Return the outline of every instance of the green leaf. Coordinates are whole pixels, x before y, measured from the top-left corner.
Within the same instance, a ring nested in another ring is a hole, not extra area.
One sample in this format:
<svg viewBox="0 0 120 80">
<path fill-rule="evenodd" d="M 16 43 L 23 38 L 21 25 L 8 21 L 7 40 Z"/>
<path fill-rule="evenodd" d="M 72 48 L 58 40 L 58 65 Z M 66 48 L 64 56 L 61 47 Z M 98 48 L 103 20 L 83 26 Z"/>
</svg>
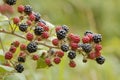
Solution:
<svg viewBox="0 0 120 80">
<path fill-rule="evenodd" d="M 45 62 L 45 58 L 42 57 L 38 59 L 40 60 L 37 61 L 37 69 L 44 68 L 48 67 L 47 66 L 47 64 Z"/>
<path fill-rule="evenodd" d="M 0 73 L 2 73 L 9 72 L 14 70 L 15 69 L 7 66 L 1 65 L 0 66 Z"/>
<path fill-rule="evenodd" d="M 7 20 L 9 19 L 5 16 L 1 14 L 0 15 L 0 22 Z"/>
<path fill-rule="evenodd" d="M 0 50 L 0 63 L 4 62 L 5 60 L 3 52 L 3 50 Z"/>
<path fill-rule="evenodd" d="M 5 76 L 3 80 L 26 80 L 25 75 L 20 73 L 14 73 L 14 74 L 6 76 Z"/>
</svg>

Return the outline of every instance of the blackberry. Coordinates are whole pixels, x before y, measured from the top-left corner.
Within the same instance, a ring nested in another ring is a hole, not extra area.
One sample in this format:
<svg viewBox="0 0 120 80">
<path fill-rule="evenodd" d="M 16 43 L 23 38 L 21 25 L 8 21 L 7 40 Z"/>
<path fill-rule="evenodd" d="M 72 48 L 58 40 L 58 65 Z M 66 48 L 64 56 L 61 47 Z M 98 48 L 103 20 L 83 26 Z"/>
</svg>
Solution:
<svg viewBox="0 0 120 80">
<path fill-rule="evenodd" d="M 105 58 L 101 56 L 97 58 L 96 57 L 96 61 L 97 63 L 102 65 L 105 61 Z"/>
<path fill-rule="evenodd" d="M 17 3 L 15 2 L 18 0 L 5 0 L 3 1 L 9 5 L 13 5 Z"/>
<path fill-rule="evenodd" d="M 25 58 L 23 57 L 18 57 L 18 62 L 25 62 Z"/>
<path fill-rule="evenodd" d="M 61 44 L 61 49 L 63 52 L 67 52 L 69 50 L 69 46 L 64 44 L 62 46 Z"/>
<path fill-rule="evenodd" d="M 23 32 L 27 31 L 28 26 L 26 25 L 28 24 L 22 23 L 19 25 L 19 30 Z"/>
<path fill-rule="evenodd" d="M 64 26 L 63 24 L 62 29 L 66 31 L 67 34 L 69 31 L 69 29 L 65 24 Z"/>
<path fill-rule="evenodd" d="M 17 64 L 15 68 L 17 72 L 21 73 L 25 70 L 24 69 L 23 65 L 19 64 L 18 65 Z"/>
<path fill-rule="evenodd" d="M 92 47 L 91 44 L 82 44 L 81 46 L 84 52 L 88 53 L 92 51 Z"/>
<path fill-rule="evenodd" d="M 86 31 L 84 34 L 86 36 L 88 34 L 94 34 L 90 31 Z"/>
<path fill-rule="evenodd" d="M 27 46 L 27 51 L 30 53 L 36 52 L 38 47 L 37 48 L 37 44 L 34 42 L 30 42 Z"/>
<path fill-rule="evenodd" d="M 25 6 L 24 12 L 29 15 L 31 12 L 32 14 L 32 7 L 29 5 L 25 5 L 24 8 Z"/>
<path fill-rule="evenodd" d="M 43 33 L 44 29 L 42 27 L 38 26 L 36 26 L 34 30 L 35 35 L 38 35 L 39 36 Z"/>
<path fill-rule="evenodd" d="M 68 57 L 71 59 L 74 59 L 76 56 L 76 52 L 75 51 L 71 51 L 68 53 Z"/>
<path fill-rule="evenodd" d="M 102 37 L 101 34 L 95 34 L 93 37 L 93 41 L 96 43 L 98 43 L 102 41 Z"/>
<path fill-rule="evenodd" d="M 57 33 L 57 38 L 60 40 L 64 39 L 66 36 L 66 31 L 61 29 L 61 31 L 60 29 Z"/>
<path fill-rule="evenodd" d="M 41 17 L 42 16 L 38 13 L 33 14 L 35 15 L 35 21 L 39 21 Z"/>
</svg>

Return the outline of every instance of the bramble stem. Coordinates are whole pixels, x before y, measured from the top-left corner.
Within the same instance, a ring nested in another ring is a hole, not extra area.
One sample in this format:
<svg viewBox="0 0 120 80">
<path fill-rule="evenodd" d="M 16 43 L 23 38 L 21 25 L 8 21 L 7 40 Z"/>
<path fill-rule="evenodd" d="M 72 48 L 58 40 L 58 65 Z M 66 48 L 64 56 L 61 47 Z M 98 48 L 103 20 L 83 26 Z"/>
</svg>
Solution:
<svg viewBox="0 0 120 80">
<path fill-rule="evenodd" d="M 26 38 L 15 33 L 12 33 L 4 30 L 0 30 L 0 33 L 4 33 L 16 36 L 26 40 Z"/>
</svg>

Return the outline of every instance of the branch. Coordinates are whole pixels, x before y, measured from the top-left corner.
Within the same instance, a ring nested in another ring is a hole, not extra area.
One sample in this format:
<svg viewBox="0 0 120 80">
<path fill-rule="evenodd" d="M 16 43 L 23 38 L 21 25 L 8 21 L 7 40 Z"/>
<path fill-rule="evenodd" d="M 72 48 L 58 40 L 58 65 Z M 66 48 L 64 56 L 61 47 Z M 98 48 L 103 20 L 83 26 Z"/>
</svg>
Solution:
<svg viewBox="0 0 120 80">
<path fill-rule="evenodd" d="M 12 33 L 4 30 L 0 30 L 0 33 L 4 33 L 16 36 L 26 40 L 26 38 L 15 33 Z"/>
</svg>

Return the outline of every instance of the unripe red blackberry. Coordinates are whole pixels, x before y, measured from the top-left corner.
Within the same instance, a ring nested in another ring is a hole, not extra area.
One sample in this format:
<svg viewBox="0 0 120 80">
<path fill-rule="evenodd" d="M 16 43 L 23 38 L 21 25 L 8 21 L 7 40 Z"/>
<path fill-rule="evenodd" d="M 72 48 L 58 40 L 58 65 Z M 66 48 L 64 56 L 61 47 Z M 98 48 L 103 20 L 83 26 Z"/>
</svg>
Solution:
<svg viewBox="0 0 120 80">
<path fill-rule="evenodd" d="M 38 26 L 36 26 L 34 30 L 35 35 L 39 36 L 43 33 L 44 29 L 42 27 Z"/>
<path fill-rule="evenodd" d="M 37 44 L 34 42 L 30 42 L 27 46 L 27 51 L 30 53 L 36 52 L 38 47 L 37 48 Z"/>
<path fill-rule="evenodd" d="M 24 9 L 25 7 L 24 12 L 29 15 L 30 14 L 32 13 L 32 7 L 30 5 L 26 5 L 25 4 Z"/>
<path fill-rule="evenodd" d="M 91 52 L 88 54 L 88 58 L 91 59 L 95 59 L 96 57 L 96 56 L 95 52 Z"/>
<path fill-rule="evenodd" d="M 51 65 L 51 61 L 50 58 L 46 58 L 45 61 L 45 62 L 48 66 Z"/>
<path fill-rule="evenodd" d="M 88 53 L 92 51 L 92 47 L 91 44 L 81 44 L 81 46 L 84 52 Z"/>
<path fill-rule="evenodd" d="M 19 26 L 19 30 L 23 32 L 26 32 L 28 27 L 29 26 L 25 23 L 21 23 Z"/>
<path fill-rule="evenodd" d="M 43 32 L 41 36 L 43 37 L 41 38 L 47 39 L 49 37 L 49 33 L 47 32 Z"/>
<path fill-rule="evenodd" d="M 84 36 L 82 39 L 82 42 L 85 43 L 89 43 L 90 42 L 90 38 L 88 36 Z"/>
<path fill-rule="evenodd" d="M 42 27 L 46 25 L 42 22 L 38 22 L 38 24 L 37 25 Z"/>
<path fill-rule="evenodd" d="M 65 38 L 66 36 L 66 31 L 61 29 L 62 30 L 60 30 L 57 32 L 56 33 L 58 39 L 61 40 Z"/>
<path fill-rule="evenodd" d="M 18 62 L 20 62 L 24 63 L 26 59 L 27 58 L 19 56 L 18 58 Z"/>
<path fill-rule="evenodd" d="M 49 31 L 49 27 L 46 25 L 44 26 L 43 27 L 44 31 Z"/>
<path fill-rule="evenodd" d="M 76 65 L 75 60 L 74 62 L 73 60 L 69 62 L 69 66 L 73 68 L 77 66 Z"/>
<path fill-rule="evenodd" d="M 71 42 L 70 45 L 71 49 L 73 50 L 77 50 L 78 46 L 78 43 Z"/>
<path fill-rule="evenodd" d="M 105 58 L 101 56 L 97 58 L 96 57 L 96 62 L 101 65 L 105 62 Z"/>
<path fill-rule="evenodd" d="M 19 57 L 26 57 L 26 53 L 22 51 L 19 53 Z"/>
<path fill-rule="evenodd" d="M 63 28 L 61 26 L 57 26 L 55 29 L 56 33 L 57 32 Z"/>
<path fill-rule="evenodd" d="M 52 43 L 54 46 L 58 46 L 59 42 L 59 40 L 58 39 L 54 39 L 53 38 Z"/>
<path fill-rule="evenodd" d="M 101 56 L 101 52 L 99 51 L 95 51 L 95 55 L 96 57 L 100 57 Z"/>
<path fill-rule="evenodd" d="M 65 25 L 62 25 L 62 29 L 66 31 L 67 34 L 69 32 L 69 28 Z"/>
<path fill-rule="evenodd" d="M 32 24 L 31 20 L 27 20 L 26 22 L 28 26 L 31 26 Z"/>
<path fill-rule="evenodd" d="M 65 44 L 63 44 L 62 46 L 61 44 L 61 49 L 63 52 L 67 52 L 69 50 L 69 46 Z"/>
<path fill-rule="evenodd" d="M 35 20 L 35 16 L 32 12 L 29 16 L 29 20 L 34 21 Z"/>
<path fill-rule="evenodd" d="M 22 13 L 24 10 L 25 9 L 23 5 L 19 5 L 18 8 L 18 12 Z"/>
<path fill-rule="evenodd" d="M 33 34 L 29 32 L 29 33 L 26 34 L 26 39 L 30 41 L 32 41 L 34 37 L 34 35 Z"/>
<path fill-rule="evenodd" d="M 73 59 L 76 57 L 76 52 L 74 51 L 69 51 L 68 54 L 68 58 Z"/>
<path fill-rule="evenodd" d="M 5 0 L 3 1 L 9 5 L 13 5 L 17 3 L 15 2 L 18 0 Z"/>
<path fill-rule="evenodd" d="M 54 61 L 55 64 L 59 64 L 61 61 L 62 60 L 58 57 L 55 57 L 53 61 Z"/>
<path fill-rule="evenodd" d="M 98 43 L 102 41 L 102 37 L 101 34 L 95 34 L 93 37 L 93 41 L 96 43 Z"/>
<path fill-rule="evenodd" d="M 58 57 L 62 58 L 64 56 L 64 52 L 60 50 L 58 51 L 55 52 L 55 53 Z"/>
<path fill-rule="evenodd" d="M 80 41 L 80 37 L 77 35 L 72 34 L 74 33 L 70 33 L 68 36 L 68 37 L 70 40 L 71 41 L 75 43 L 79 43 Z"/>
<path fill-rule="evenodd" d="M 25 44 L 21 44 L 20 46 L 20 50 L 26 50 L 26 45 Z"/>
<path fill-rule="evenodd" d="M 24 68 L 22 64 L 17 64 L 15 67 L 15 68 L 18 73 L 22 73 L 24 70 Z"/>
<path fill-rule="evenodd" d="M 20 21 L 19 17 L 15 17 L 14 19 L 13 17 L 13 22 L 14 24 L 18 24 Z"/>
<path fill-rule="evenodd" d="M 87 34 L 88 38 L 89 36 L 90 42 L 93 41 L 93 34 Z"/>
<path fill-rule="evenodd" d="M 38 60 L 39 59 L 39 55 L 35 54 L 32 56 L 33 61 L 34 60 Z"/>
<path fill-rule="evenodd" d="M 14 41 L 13 44 L 16 48 L 17 47 L 20 45 L 20 42 L 18 41 Z"/>
<path fill-rule="evenodd" d="M 16 47 L 15 46 L 11 46 L 9 50 L 10 52 L 15 53 L 16 51 Z"/>
<path fill-rule="evenodd" d="M 42 16 L 38 13 L 33 14 L 35 15 L 35 21 L 39 21 L 41 17 Z"/>
<path fill-rule="evenodd" d="M 98 51 L 102 50 L 102 45 L 98 44 L 95 45 L 95 50 Z"/>
<path fill-rule="evenodd" d="M 13 58 L 13 54 L 9 51 L 10 52 L 6 52 L 5 55 L 5 59 L 9 60 Z"/>
</svg>

